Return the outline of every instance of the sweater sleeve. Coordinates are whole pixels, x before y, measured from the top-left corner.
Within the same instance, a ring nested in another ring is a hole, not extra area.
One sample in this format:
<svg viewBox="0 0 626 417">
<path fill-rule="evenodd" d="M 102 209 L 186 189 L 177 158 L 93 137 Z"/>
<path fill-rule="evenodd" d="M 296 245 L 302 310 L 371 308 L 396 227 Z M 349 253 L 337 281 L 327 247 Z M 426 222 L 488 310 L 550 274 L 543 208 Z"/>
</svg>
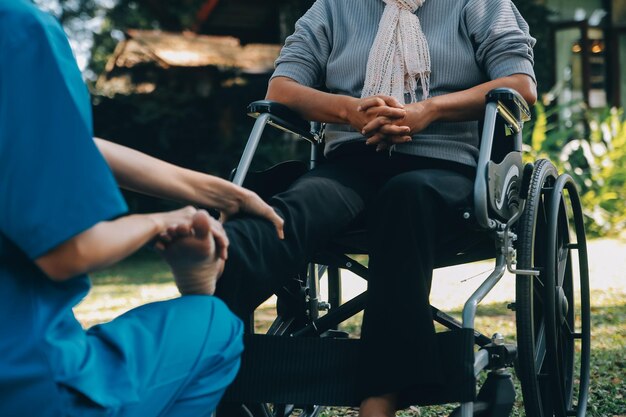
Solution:
<svg viewBox="0 0 626 417">
<path fill-rule="evenodd" d="M 526 74 L 535 79 L 533 67 L 533 47 L 536 41 L 529 33 L 529 27 L 511 0 L 470 0 L 465 7 L 464 14 L 466 28 L 474 46 L 476 60 L 490 79 L 494 79 L 519 73 Z"/>
<path fill-rule="evenodd" d="M 317 88 L 322 86 L 324 82 L 327 62 L 331 51 L 331 17 L 326 0 L 317 0 L 312 6 L 296 23 L 294 33 L 287 38 L 275 65 L 275 70 L 271 78 L 281 76 L 290 78 L 305 86 Z"/>
</svg>

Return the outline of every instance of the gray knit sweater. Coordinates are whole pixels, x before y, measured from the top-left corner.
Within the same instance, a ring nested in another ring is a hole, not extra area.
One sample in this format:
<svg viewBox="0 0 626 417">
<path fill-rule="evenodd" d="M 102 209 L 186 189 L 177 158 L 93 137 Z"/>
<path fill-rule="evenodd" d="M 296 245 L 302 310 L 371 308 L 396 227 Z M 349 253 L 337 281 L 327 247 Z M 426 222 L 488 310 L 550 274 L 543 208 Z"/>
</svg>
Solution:
<svg viewBox="0 0 626 417">
<path fill-rule="evenodd" d="M 493 79 L 519 73 L 527 74 L 534 78 L 532 48 L 535 41 L 529 34 L 528 26 L 510 0 L 427 0 L 416 12 L 429 45 L 431 64 L 430 96 L 436 96 L 467 89 Z M 310 87 L 321 88 L 333 93 L 360 97 L 365 77 L 367 60 L 385 4 L 382 0 L 318 0 L 297 23 L 295 31 L 287 40 L 277 61 L 273 77 L 284 76 Z M 478 122 L 437 122 L 415 135 L 411 142 L 394 146 L 393 151 L 454 161 L 475 167 L 478 151 Z M 344 143 L 364 140 L 363 136 L 346 125 L 329 124 L 326 129 L 326 155 Z M 421 87 L 417 87 L 416 95 L 421 100 Z"/>
</svg>

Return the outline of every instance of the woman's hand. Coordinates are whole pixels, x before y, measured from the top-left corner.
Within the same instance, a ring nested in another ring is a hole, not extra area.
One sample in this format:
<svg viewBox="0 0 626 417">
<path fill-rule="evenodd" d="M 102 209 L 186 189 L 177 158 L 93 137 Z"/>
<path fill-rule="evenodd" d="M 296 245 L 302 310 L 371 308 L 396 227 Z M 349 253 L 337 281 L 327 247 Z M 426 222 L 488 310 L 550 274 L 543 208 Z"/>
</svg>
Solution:
<svg viewBox="0 0 626 417">
<path fill-rule="evenodd" d="M 351 123 L 355 128 L 359 129 L 362 134 L 368 138 L 365 144 L 372 145 L 377 145 L 377 150 L 383 149 L 381 143 L 402 143 L 411 140 L 410 134 L 410 127 L 406 125 L 407 109 L 393 97 L 379 95 L 362 99 L 358 101 L 357 112 L 358 116 L 354 119 L 364 124 L 361 126 Z"/>
<path fill-rule="evenodd" d="M 412 135 L 423 130 L 433 122 L 436 114 L 430 100 L 426 100 L 404 106 L 405 111 L 405 115 L 401 118 L 394 119 L 389 121 L 389 125 L 383 125 L 381 120 L 376 119 L 369 123 L 364 129 L 366 135 L 376 132 L 370 136 L 366 142 L 369 145 L 375 146 L 378 151 L 387 149 L 394 144 L 407 142 L 412 140 Z M 402 134 L 394 133 L 393 127 L 405 129 Z"/>
<path fill-rule="evenodd" d="M 347 110 L 347 115 L 350 125 L 365 136 L 374 137 L 376 141 L 380 138 L 391 135 L 404 135 L 409 131 L 408 127 L 394 124 L 393 123 L 406 117 L 406 111 L 403 105 L 394 98 L 388 96 L 378 95 L 360 99 L 356 99 Z"/>
</svg>

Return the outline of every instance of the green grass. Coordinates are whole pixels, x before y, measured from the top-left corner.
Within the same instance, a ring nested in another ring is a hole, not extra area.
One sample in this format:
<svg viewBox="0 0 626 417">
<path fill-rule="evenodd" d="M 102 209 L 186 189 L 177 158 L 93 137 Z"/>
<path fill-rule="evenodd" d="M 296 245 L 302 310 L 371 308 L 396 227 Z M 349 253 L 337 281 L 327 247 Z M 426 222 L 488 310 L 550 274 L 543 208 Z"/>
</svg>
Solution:
<svg viewBox="0 0 626 417">
<path fill-rule="evenodd" d="M 156 254 L 149 252 L 142 252 L 106 270 L 91 275 L 93 284 L 91 292 L 85 300 L 74 309 L 77 317 L 84 327 L 89 327 L 95 324 L 108 321 L 130 309 L 146 303 L 176 297 L 178 293 L 166 264 L 165 264 Z"/>
<path fill-rule="evenodd" d="M 590 400 L 587 415 L 591 417 L 626 417 L 626 283 L 617 289 L 613 283 L 607 288 L 593 289 L 592 294 L 592 344 Z M 152 253 L 142 253 L 114 267 L 93 275 L 94 288 L 88 298 L 75 309 L 78 318 L 85 327 L 109 320 L 129 309 L 148 302 L 175 297 L 177 293 L 167 266 Z M 480 305 L 475 327 L 487 335 L 497 331 L 503 334 L 508 341 L 513 341 L 515 337 L 514 313 L 506 309 L 506 303 Z M 435 406 L 431 407 L 414 407 L 398 412 L 398 416 L 409 417 L 431 417 L 448 415 L 453 406 Z M 275 311 L 272 306 L 265 306 L 256 314 L 258 330 L 267 329 Z M 340 416 L 357 416 L 357 410 L 346 408 L 328 408 L 323 412 L 323 417 Z M 354 335 L 359 336 L 360 315 L 343 324 L 344 329 Z M 524 416 L 521 401 L 521 390 L 517 386 L 517 400 L 512 416 Z M 460 317 L 460 307 L 450 312 L 453 316 Z"/>
<path fill-rule="evenodd" d="M 590 397 L 587 415 L 591 417 L 626 417 L 626 294 L 622 293 L 594 291 L 591 298 L 602 300 L 602 305 L 592 306 L 592 341 L 590 391 Z M 476 328 L 488 335 L 497 331 L 503 334 L 508 342 L 515 341 L 515 314 L 506 308 L 506 303 L 501 304 L 491 304 L 479 307 L 479 315 L 476 320 Z M 431 417 L 448 415 L 454 407 L 448 406 L 432 406 L 430 407 L 415 407 L 399 412 L 397 416 L 408 417 Z M 356 409 L 332 408 L 323 412 L 323 417 L 357 415 Z M 525 416 L 521 400 L 521 390 L 518 380 L 514 379 L 517 397 L 512 416 Z M 354 331 L 358 333 L 356 320 L 351 320 L 343 326 L 348 331 Z M 451 312 L 452 316 L 460 317 L 461 310 Z"/>
</svg>

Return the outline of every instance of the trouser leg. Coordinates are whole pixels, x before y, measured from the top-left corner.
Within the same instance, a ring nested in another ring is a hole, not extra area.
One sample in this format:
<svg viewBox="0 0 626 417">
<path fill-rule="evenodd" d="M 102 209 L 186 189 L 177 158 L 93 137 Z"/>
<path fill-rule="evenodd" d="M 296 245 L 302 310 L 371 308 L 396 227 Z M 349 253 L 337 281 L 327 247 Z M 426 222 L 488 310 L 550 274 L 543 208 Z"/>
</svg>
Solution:
<svg viewBox="0 0 626 417">
<path fill-rule="evenodd" d="M 454 172 L 432 169 L 425 169 L 399 174 L 388 181 L 382 188 L 368 216 L 370 255 L 370 278 L 368 282 L 368 303 L 365 313 L 363 327 L 364 351 L 364 395 L 368 396 L 400 391 L 416 384 L 441 382 L 434 333 L 434 327 L 429 302 L 429 296 L 436 249 L 441 236 L 449 232 L 456 216 L 455 207 L 467 204 L 472 188 L 472 181 L 463 175 Z"/>
<path fill-rule="evenodd" d="M 114 384 L 118 381 L 128 381 L 125 390 L 114 394 L 121 403 L 119 407 L 104 409 L 86 398 L 90 392 L 81 395 L 66 389 L 67 416 L 147 417 L 166 416 L 187 417 L 208 416 L 216 407 L 227 386 L 232 382 L 239 368 L 239 359 L 243 348 L 242 339 L 242 324 L 218 298 L 209 296 L 185 296 L 173 300 L 148 304 L 132 310 L 108 323 L 89 329 L 90 360 L 101 361 L 101 373 L 94 378 L 107 374 L 107 383 Z M 95 390 L 102 394 L 102 386 L 94 386 Z"/>
<path fill-rule="evenodd" d="M 285 240 L 279 240 L 272 224 L 262 219 L 251 217 L 243 217 L 229 221 L 224 225 L 230 240 L 229 256 L 224 273 L 218 282 L 216 294 L 224 300 L 240 317 L 244 317 L 291 278 L 303 270 L 308 260 L 334 236 L 346 229 L 353 220 L 361 213 L 376 187 L 374 183 L 379 181 L 376 170 L 377 161 L 382 161 L 381 155 L 373 154 L 342 158 L 330 161 L 301 177 L 288 190 L 273 197 L 269 202 L 285 220 Z"/>
</svg>

